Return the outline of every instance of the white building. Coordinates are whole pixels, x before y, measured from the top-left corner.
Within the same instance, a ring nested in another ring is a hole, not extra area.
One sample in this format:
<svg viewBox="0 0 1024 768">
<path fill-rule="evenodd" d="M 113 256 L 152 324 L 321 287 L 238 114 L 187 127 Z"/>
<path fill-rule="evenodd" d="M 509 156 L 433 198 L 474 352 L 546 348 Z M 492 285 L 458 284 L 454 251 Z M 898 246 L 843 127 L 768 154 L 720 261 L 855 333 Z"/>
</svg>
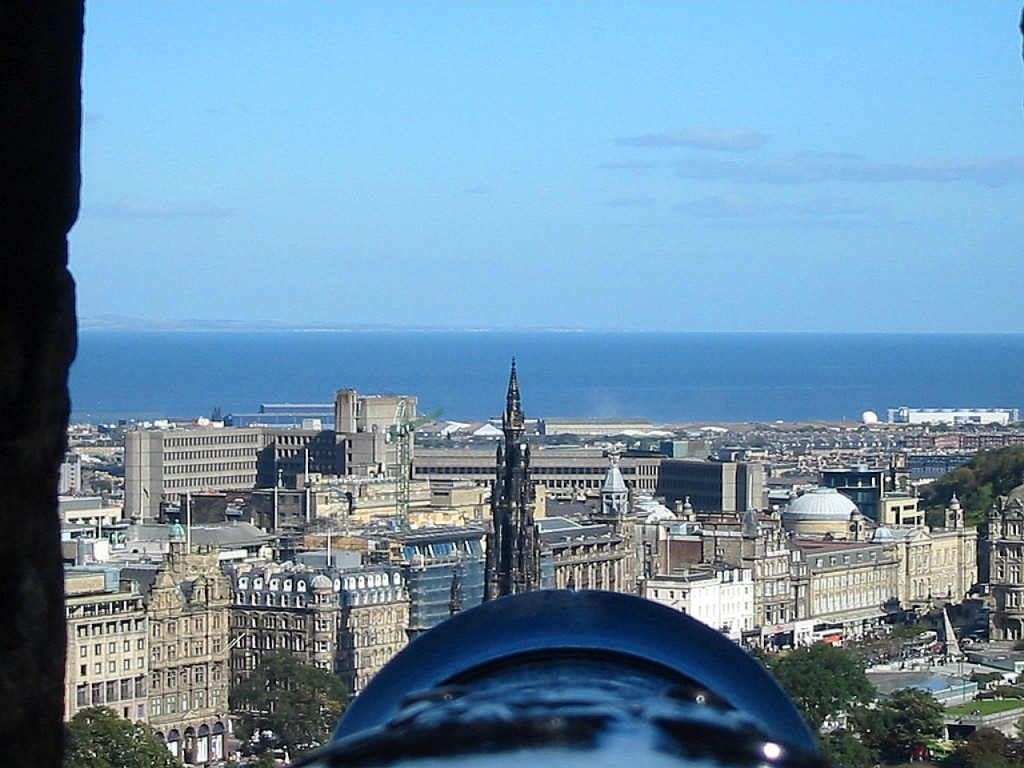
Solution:
<svg viewBox="0 0 1024 768">
<path fill-rule="evenodd" d="M 1019 408 L 912 408 L 904 406 L 888 409 L 888 422 L 894 424 L 1006 424 L 1020 420 Z"/>
<path fill-rule="evenodd" d="M 752 630 L 755 626 L 754 597 L 754 583 L 751 570 L 736 568 L 709 568 L 702 567 L 669 575 L 659 575 L 645 581 L 642 596 L 687 614 L 714 629 L 719 631 L 738 643 L 743 632 Z"/>
</svg>

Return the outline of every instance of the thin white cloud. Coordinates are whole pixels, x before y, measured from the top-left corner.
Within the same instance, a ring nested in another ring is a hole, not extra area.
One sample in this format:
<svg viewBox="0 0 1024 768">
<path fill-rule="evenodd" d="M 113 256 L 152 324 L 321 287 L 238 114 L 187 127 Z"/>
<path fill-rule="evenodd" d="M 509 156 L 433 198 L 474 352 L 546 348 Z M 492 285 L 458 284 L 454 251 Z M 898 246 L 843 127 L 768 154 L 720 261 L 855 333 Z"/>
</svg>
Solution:
<svg viewBox="0 0 1024 768">
<path fill-rule="evenodd" d="M 843 153 L 801 153 L 789 159 L 768 159 L 743 162 L 692 157 L 680 160 L 675 165 L 677 175 L 682 178 L 705 181 L 722 180 L 739 183 L 808 184 L 831 182 L 882 183 L 917 181 L 934 183 L 969 182 L 992 187 L 1024 180 L 1024 158 L 982 159 L 947 161 L 879 162 L 869 161 L 858 155 Z"/>
<path fill-rule="evenodd" d="M 608 199 L 601 202 L 601 205 L 609 207 L 632 208 L 650 207 L 656 204 L 656 198 L 649 196 L 636 196 L 634 197 L 624 197 Z"/>
<path fill-rule="evenodd" d="M 769 139 L 765 134 L 744 129 L 714 128 L 695 127 L 686 129 L 618 138 L 615 143 L 625 146 L 657 148 L 662 147 L 688 147 L 693 149 L 737 152 L 749 151 L 761 148 Z"/>
<path fill-rule="evenodd" d="M 645 161 L 636 160 L 632 161 L 610 162 L 597 164 L 594 168 L 605 170 L 624 171 L 628 171 L 640 174 L 645 174 L 659 167 L 657 164 Z"/>
<path fill-rule="evenodd" d="M 125 196 L 113 205 L 91 206 L 83 208 L 83 214 L 116 218 L 172 218 L 177 217 L 222 218 L 234 216 L 234 211 L 221 207 L 201 204 L 195 205 L 183 205 L 163 200 Z"/>
<path fill-rule="evenodd" d="M 884 206 L 859 204 L 842 198 L 818 197 L 795 203 L 770 203 L 755 195 L 735 194 L 725 194 L 704 197 L 685 202 L 676 206 L 674 210 L 692 217 L 714 221 L 724 226 L 750 228 L 806 227 L 854 229 L 858 228 L 873 228 L 892 225 L 889 216 L 890 211 Z"/>
<path fill-rule="evenodd" d="M 494 191 L 490 186 L 483 184 L 477 184 L 465 190 L 465 194 L 470 195 L 485 195 Z"/>
<path fill-rule="evenodd" d="M 704 197 L 689 201 L 676 206 L 676 210 L 699 218 L 726 219 L 762 217 L 770 213 L 771 209 L 759 197 L 755 196 L 736 194 L 727 194 Z"/>
</svg>

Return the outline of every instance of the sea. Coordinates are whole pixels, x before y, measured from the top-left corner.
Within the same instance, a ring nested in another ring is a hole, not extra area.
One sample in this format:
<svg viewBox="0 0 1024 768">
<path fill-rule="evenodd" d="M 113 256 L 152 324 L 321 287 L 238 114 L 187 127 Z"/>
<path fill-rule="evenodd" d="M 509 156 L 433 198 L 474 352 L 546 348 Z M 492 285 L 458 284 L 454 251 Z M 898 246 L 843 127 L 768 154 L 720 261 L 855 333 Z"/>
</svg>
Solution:
<svg viewBox="0 0 1024 768">
<path fill-rule="evenodd" d="M 646 418 L 658 424 L 833 421 L 859 421 L 867 410 L 885 418 L 888 407 L 1021 407 L 1024 397 L 1024 334 L 944 334 L 684 333 L 561 331 L 313 331 L 267 330 L 160 331 L 82 330 L 70 378 L 73 423 L 108 423 L 123 419 L 198 418 L 219 409 L 222 414 L 257 412 L 261 403 L 331 403 L 337 389 L 350 388 L 364 394 L 408 394 L 418 396 L 420 413 L 441 409 L 445 420 L 481 421 L 501 414 L 512 359 L 516 361 L 524 412 L 528 418 Z"/>
</svg>

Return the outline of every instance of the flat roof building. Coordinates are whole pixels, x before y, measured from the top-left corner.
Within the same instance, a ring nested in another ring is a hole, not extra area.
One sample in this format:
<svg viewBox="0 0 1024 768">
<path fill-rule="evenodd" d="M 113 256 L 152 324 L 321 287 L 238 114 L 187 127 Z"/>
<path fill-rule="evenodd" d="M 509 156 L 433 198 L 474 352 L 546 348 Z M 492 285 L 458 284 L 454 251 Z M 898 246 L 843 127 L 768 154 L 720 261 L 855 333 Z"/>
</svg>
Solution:
<svg viewBox="0 0 1024 768">
<path fill-rule="evenodd" d="M 903 406 L 888 409 L 888 422 L 894 424 L 998 424 L 1006 424 L 1020 420 L 1019 408 L 914 408 Z"/>
</svg>

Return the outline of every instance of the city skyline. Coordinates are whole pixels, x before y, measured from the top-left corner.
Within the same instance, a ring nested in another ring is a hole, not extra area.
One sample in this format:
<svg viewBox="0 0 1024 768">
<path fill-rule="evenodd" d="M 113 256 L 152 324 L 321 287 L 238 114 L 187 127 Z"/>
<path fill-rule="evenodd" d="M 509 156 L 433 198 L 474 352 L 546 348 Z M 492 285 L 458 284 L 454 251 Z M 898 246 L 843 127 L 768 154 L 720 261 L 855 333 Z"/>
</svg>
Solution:
<svg viewBox="0 0 1024 768">
<path fill-rule="evenodd" d="M 82 209 L 70 241 L 81 316 L 117 315 L 151 321 L 226 319 L 242 323 L 443 327 L 535 327 L 699 331 L 1024 332 L 1024 321 L 988 310 L 1014 301 L 1022 267 L 1018 220 L 1024 201 L 1020 3 L 581 4 L 551 3 L 224 4 L 185 3 L 88 6 L 85 39 Z"/>
</svg>

